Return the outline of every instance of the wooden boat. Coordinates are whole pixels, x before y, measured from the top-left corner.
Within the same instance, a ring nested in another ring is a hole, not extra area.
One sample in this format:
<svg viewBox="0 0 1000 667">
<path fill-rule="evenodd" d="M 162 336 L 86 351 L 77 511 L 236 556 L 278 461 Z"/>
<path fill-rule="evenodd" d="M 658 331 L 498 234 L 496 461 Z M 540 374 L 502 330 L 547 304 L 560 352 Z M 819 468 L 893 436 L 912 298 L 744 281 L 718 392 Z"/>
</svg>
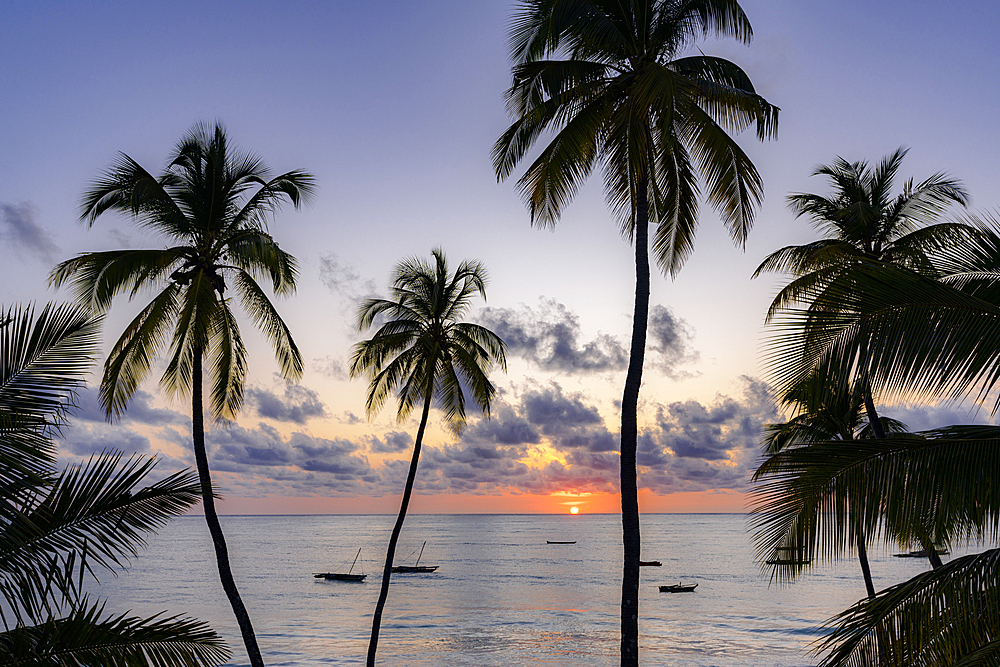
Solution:
<svg viewBox="0 0 1000 667">
<path fill-rule="evenodd" d="M 639 567 L 658 567 L 662 565 L 661 561 L 655 560 L 649 561 L 645 561 L 639 560 Z"/>
<path fill-rule="evenodd" d="M 557 541 L 547 540 L 546 543 L 549 544 L 576 544 L 576 541 Z"/>
<path fill-rule="evenodd" d="M 660 592 L 680 593 L 681 592 L 693 592 L 698 585 L 697 583 L 689 585 L 685 585 L 679 582 L 677 585 L 661 585 L 658 587 Z"/>
<path fill-rule="evenodd" d="M 922 550 L 916 550 L 905 553 L 892 554 L 898 558 L 927 558 L 929 553 L 925 550 L 921 549 Z M 949 555 L 949 550 L 937 550 L 937 555 Z"/>
<path fill-rule="evenodd" d="M 419 562 L 426 544 L 426 541 L 424 541 L 416 561 L 415 565 L 411 566 L 404 565 L 394 566 L 391 568 L 391 572 L 396 573 L 430 573 L 435 571 L 440 566 L 419 566 Z"/>
<path fill-rule="evenodd" d="M 348 573 L 313 573 L 314 578 L 321 578 L 326 580 L 359 582 L 363 582 L 367 575 L 365 574 L 353 574 L 353 568 L 355 565 L 360 554 L 361 549 L 359 549 Z"/>
</svg>

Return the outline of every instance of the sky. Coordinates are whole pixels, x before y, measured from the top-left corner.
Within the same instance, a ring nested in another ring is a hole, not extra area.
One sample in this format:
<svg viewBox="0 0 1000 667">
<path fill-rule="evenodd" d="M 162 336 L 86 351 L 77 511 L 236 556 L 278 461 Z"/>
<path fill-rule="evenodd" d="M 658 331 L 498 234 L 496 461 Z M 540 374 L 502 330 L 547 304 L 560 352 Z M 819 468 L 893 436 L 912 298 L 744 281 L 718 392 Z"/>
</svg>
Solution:
<svg viewBox="0 0 1000 667">
<path fill-rule="evenodd" d="M 506 0 L 394 0 L 264 3 L 143 2 L 39 3 L 15 0 L 5 6 L 0 42 L 0 305 L 70 299 L 46 286 L 51 266 L 80 252 L 164 245 L 123 218 L 105 215 L 91 229 L 78 222 L 78 197 L 121 151 L 157 174 L 176 143 L 195 122 L 222 120 L 235 144 L 262 157 L 274 174 L 304 168 L 317 178 L 317 196 L 300 211 L 287 206 L 275 215 L 270 232 L 301 264 L 297 294 L 276 302 L 306 361 L 300 384 L 280 380 L 273 355 L 247 319 L 241 322 L 251 355 L 245 409 L 235 424 L 212 424 L 207 446 L 225 513 L 390 513 L 397 509 L 417 420 L 396 423 L 394 406 L 366 416 L 364 382 L 346 376 L 352 346 L 360 339 L 353 316 L 362 298 L 384 293 L 395 263 L 443 247 L 452 264 L 478 258 L 489 270 L 488 301 L 475 303 L 468 317 L 492 328 L 508 342 L 509 372 L 492 377 L 501 392 L 490 421 L 472 417 L 460 437 L 444 429 L 435 413 L 424 445 L 410 512 L 617 512 L 618 434 L 634 285 L 634 256 L 605 205 L 600 176 L 586 183 L 554 229 L 534 229 L 512 180 L 498 184 L 490 159 L 491 146 L 510 123 L 502 95 L 511 82 L 505 34 L 515 4 Z M 764 256 L 785 245 L 809 242 L 816 233 L 785 206 L 789 192 L 828 192 L 813 170 L 840 157 L 874 162 L 901 146 L 910 147 L 898 181 L 946 172 L 964 181 L 977 212 L 1000 207 L 1000 135 L 995 126 L 1000 70 L 993 29 L 1000 21 L 1000 7 L 993 3 L 747 1 L 742 4 L 755 30 L 752 45 L 708 39 L 697 46 L 743 66 L 764 98 L 781 108 L 777 140 L 760 144 L 750 132 L 739 138 L 763 177 L 765 198 L 745 249 L 734 246 L 711 208 L 703 205 L 695 251 L 676 280 L 653 275 L 647 359 L 640 401 L 639 504 L 644 512 L 744 511 L 762 426 L 779 418 L 759 358 L 766 307 L 782 282 L 781 276 L 750 277 Z M 168 400 L 158 391 L 156 369 L 118 424 L 106 424 L 97 402 L 97 367 L 59 449 L 62 462 L 77 462 L 104 448 L 159 457 L 159 476 L 191 465 L 189 404 Z M 883 408 L 916 430 L 992 418 L 965 405 L 902 405 Z M 117 301 L 105 323 L 105 352 L 144 302 Z"/>
</svg>

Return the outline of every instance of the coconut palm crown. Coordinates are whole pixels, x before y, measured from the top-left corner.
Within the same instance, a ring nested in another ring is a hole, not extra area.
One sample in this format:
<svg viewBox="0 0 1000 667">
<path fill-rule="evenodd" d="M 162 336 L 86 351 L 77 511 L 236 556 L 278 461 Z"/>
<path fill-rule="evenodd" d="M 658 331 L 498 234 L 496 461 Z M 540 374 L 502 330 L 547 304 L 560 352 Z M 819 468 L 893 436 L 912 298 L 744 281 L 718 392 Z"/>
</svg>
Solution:
<svg viewBox="0 0 1000 667">
<path fill-rule="evenodd" d="M 938 274 L 931 259 L 934 254 L 967 240 L 974 233 L 970 224 L 939 221 L 951 205 L 968 206 L 969 195 L 960 181 L 939 172 L 918 183 L 908 178 L 899 194 L 893 194 L 893 183 L 908 149 L 899 148 L 874 167 L 863 161 L 849 162 L 839 156 L 832 164 L 818 166 L 812 174 L 827 176 L 833 189 L 830 196 L 807 193 L 792 194 L 788 198 L 790 209 L 799 217 L 805 217 L 825 238 L 805 245 L 784 247 L 766 257 L 754 273 L 754 278 L 765 272 L 788 272 L 795 278 L 776 295 L 767 313 L 768 322 L 780 311 L 809 299 L 811 295 L 838 280 L 849 280 L 851 268 L 861 259 L 885 262 L 932 277 Z"/>
<path fill-rule="evenodd" d="M 283 377 L 296 380 L 302 373 L 302 359 L 287 328 L 257 281 L 268 278 L 276 295 L 292 294 L 297 273 L 295 258 L 281 250 L 267 231 L 268 218 L 285 199 L 297 207 L 313 193 L 314 177 L 298 169 L 272 178 L 259 158 L 232 150 L 224 126 L 197 124 L 176 147 L 169 163 L 158 180 L 124 153 L 83 196 L 80 217 L 91 227 L 102 214 L 112 210 L 130 217 L 139 226 L 162 235 L 170 245 L 158 250 L 122 250 L 86 253 L 57 265 L 49 280 L 57 287 L 70 281 L 77 300 L 98 313 L 109 308 L 114 297 L 126 293 L 131 300 L 144 291 L 161 290 L 128 327 L 110 353 L 101 387 L 101 398 L 109 416 L 119 416 L 141 382 L 146 378 L 158 350 L 169 342 L 169 360 L 160 384 L 171 395 L 186 395 L 191 391 L 194 357 L 207 354 L 214 375 L 209 403 L 213 416 L 231 419 L 241 410 L 246 369 L 246 353 L 226 290 L 232 286 L 244 308 L 273 344 Z"/>
</svg>

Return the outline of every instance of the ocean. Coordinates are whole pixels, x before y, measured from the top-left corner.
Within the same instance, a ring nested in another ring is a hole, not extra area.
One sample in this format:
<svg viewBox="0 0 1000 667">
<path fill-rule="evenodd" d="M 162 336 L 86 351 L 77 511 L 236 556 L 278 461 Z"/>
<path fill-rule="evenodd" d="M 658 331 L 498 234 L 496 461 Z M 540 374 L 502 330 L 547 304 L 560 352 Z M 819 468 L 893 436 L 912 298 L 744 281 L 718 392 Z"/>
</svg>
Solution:
<svg viewBox="0 0 1000 667">
<path fill-rule="evenodd" d="M 427 542 L 420 564 L 440 566 L 435 574 L 394 574 L 381 629 L 378 664 L 387 667 L 440 666 L 497 667 L 515 665 L 610 667 L 618 664 L 621 539 L 619 515 L 575 515 L 414 515 L 407 518 L 397 552 L 397 564 L 413 564 L 423 541 Z M 643 560 L 661 560 L 662 567 L 642 567 L 640 587 L 640 656 L 642 665 L 798 667 L 817 663 L 809 648 L 822 634 L 822 623 L 866 594 L 856 559 L 817 564 L 791 585 L 772 584 L 753 561 L 745 514 L 647 514 L 642 517 Z M 395 516 L 222 516 L 237 584 L 252 619 L 267 666 L 363 665 L 388 537 Z M 118 577 L 103 576 L 96 593 L 108 600 L 108 610 L 148 615 L 164 611 L 205 620 L 228 641 L 233 651 L 232 665 L 248 664 L 233 616 L 219 584 L 210 538 L 202 516 L 177 518 L 149 540 L 149 547 Z M 927 569 L 926 560 L 893 558 L 891 552 L 872 545 L 871 563 L 877 589 L 899 582 Z M 347 571 L 359 548 L 362 553 L 354 570 L 369 574 L 364 583 L 315 580 L 313 572 Z M 699 584 L 694 593 L 659 593 L 657 585 L 681 582 Z M 576 541 L 572 544 L 548 545 L 547 540 Z"/>
</svg>

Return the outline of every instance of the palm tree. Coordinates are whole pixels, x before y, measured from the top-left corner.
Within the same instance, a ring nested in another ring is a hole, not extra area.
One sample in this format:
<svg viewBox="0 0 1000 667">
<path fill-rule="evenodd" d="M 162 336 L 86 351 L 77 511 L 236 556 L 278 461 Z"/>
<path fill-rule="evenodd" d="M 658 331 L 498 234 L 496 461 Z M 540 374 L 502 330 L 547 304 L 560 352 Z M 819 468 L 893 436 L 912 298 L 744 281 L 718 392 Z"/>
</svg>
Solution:
<svg viewBox="0 0 1000 667">
<path fill-rule="evenodd" d="M 859 340 L 864 340 L 873 388 L 901 398 L 992 399 L 1000 370 L 1000 221 L 989 216 L 976 221 L 976 233 L 960 243 L 941 248 L 929 257 L 936 279 L 883 262 L 860 257 L 852 270 L 854 283 L 830 284 L 829 288 L 809 293 L 809 309 L 788 312 L 786 325 L 806 331 L 799 352 L 776 367 L 782 377 L 793 378 L 817 368 L 829 368 L 833 377 L 845 377 L 858 363 Z M 1000 532 L 1000 433 L 996 427 L 956 426 L 882 441 L 856 441 L 849 447 L 821 444 L 809 452 L 790 449 L 773 458 L 775 512 L 798 513 L 797 505 L 825 489 L 832 507 L 848 496 L 864 505 L 857 508 L 869 530 L 903 531 L 902 540 L 921 541 L 928 532 L 936 540 L 995 540 Z M 991 664 L 1000 649 L 1000 619 L 996 613 L 1000 591 L 1000 552 L 994 549 L 958 559 L 862 601 L 840 615 L 820 649 L 828 653 L 823 665 L 890 664 L 962 665 Z M 832 534 L 848 529 L 836 511 L 822 514 L 830 523 L 821 531 Z"/>
<path fill-rule="evenodd" d="M 36 317 L 33 307 L 0 310 L 0 597 L 3 601 L 0 664 L 119 665 L 157 664 L 166 667 L 198 667 L 224 663 L 230 654 L 217 635 L 201 622 L 177 616 L 145 618 L 107 615 L 102 602 L 90 599 L 83 591 L 84 580 L 98 569 L 119 570 L 144 546 L 143 533 L 151 532 L 198 501 L 198 486 L 193 474 L 182 471 L 148 487 L 138 487 L 156 461 L 133 458 L 122 464 L 120 455 L 109 451 L 55 475 L 55 437 L 67 422 L 76 390 L 80 388 L 99 347 L 100 319 L 74 307 L 46 305 Z"/>
<path fill-rule="evenodd" d="M 49 281 L 57 287 L 70 281 L 79 303 L 96 312 L 106 311 L 116 295 L 124 293 L 133 298 L 143 290 L 160 290 L 133 320 L 111 350 L 104 369 L 99 393 L 109 419 L 118 417 L 141 382 L 148 376 L 154 358 L 171 333 L 169 360 L 159 385 L 174 397 L 191 394 L 193 443 L 206 520 L 214 543 L 221 582 L 235 614 L 253 667 L 264 667 L 252 625 L 233 578 L 224 536 L 217 516 L 205 444 L 202 386 L 205 357 L 211 373 L 210 410 L 214 418 L 234 420 L 242 405 L 247 362 L 246 353 L 226 288 L 233 286 L 246 312 L 273 344 L 282 375 L 288 379 L 300 378 L 303 362 L 287 328 L 257 281 L 269 277 L 275 294 L 286 295 L 295 291 L 296 263 L 267 233 L 267 218 L 286 199 L 296 207 L 313 192 L 314 179 L 299 169 L 272 178 L 258 157 L 232 150 L 224 128 L 218 123 L 211 127 L 199 123 L 178 143 L 165 170 L 158 180 L 125 153 L 83 196 L 81 218 L 91 225 L 105 212 L 114 211 L 130 216 L 135 223 L 165 236 L 170 246 L 160 249 L 84 253 L 56 266 Z"/>
<path fill-rule="evenodd" d="M 748 44 L 753 34 L 750 23 L 736 0 L 627 0 L 620 2 L 565 0 L 524 0 L 512 21 L 510 35 L 513 82 L 507 93 L 508 110 L 516 118 L 492 149 L 497 178 L 505 180 L 544 131 L 555 135 L 517 183 L 529 207 L 532 224 L 551 226 L 598 163 L 603 164 L 606 196 L 626 239 L 635 244 L 636 286 L 630 356 L 622 403 L 621 482 L 624 555 L 622 594 L 622 665 L 638 665 L 638 594 L 640 537 L 635 459 L 637 436 L 637 405 L 643 365 L 649 296 L 648 224 L 657 225 L 652 241 L 655 259 L 663 272 L 676 275 L 693 249 L 701 187 L 736 242 L 743 245 L 762 195 L 762 182 L 753 164 L 729 134 L 755 124 L 759 140 L 775 136 L 778 110 L 756 94 L 747 73 L 729 60 L 702 55 L 682 56 L 700 35 L 730 36 Z"/>
<path fill-rule="evenodd" d="M 850 163 L 839 157 L 832 164 L 818 167 L 813 174 L 827 176 L 833 187 L 832 196 L 803 193 L 790 195 L 788 201 L 797 218 L 807 216 L 816 229 L 829 237 L 801 246 L 787 246 L 769 255 L 755 271 L 754 278 L 763 272 L 776 271 L 790 273 L 795 278 L 776 295 L 768 311 L 765 322 L 770 323 L 777 313 L 814 298 L 816 293 L 856 285 L 854 271 L 860 260 L 889 263 L 928 276 L 937 275 L 931 260 L 934 253 L 969 238 L 973 231 L 968 225 L 956 222 L 935 223 L 951 204 L 967 205 L 969 197 L 960 182 L 938 172 L 917 185 L 909 178 L 898 195 L 892 195 L 893 181 L 908 150 L 901 148 L 885 157 L 875 169 L 862 161 Z M 883 439 L 886 435 L 881 426 L 867 376 L 871 372 L 862 342 L 859 352 L 859 386 L 874 436 Z M 790 350 L 800 339 L 801 331 L 795 327 L 778 327 L 775 348 L 777 355 L 796 354 Z M 934 567 L 940 566 L 941 562 L 932 544 L 924 544 Z"/>
<path fill-rule="evenodd" d="M 795 413 L 788 421 L 765 426 L 762 448 L 765 455 L 772 457 L 790 448 L 807 448 L 813 444 L 835 441 L 850 443 L 858 438 L 870 438 L 873 434 L 871 424 L 862 418 L 863 402 L 860 384 L 848 385 L 829 384 L 824 374 L 814 373 L 781 397 L 781 403 Z M 822 500 L 801 507 L 806 513 L 772 515 L 766 511 L 766 505 L 753 511 L 757 530 L 757 554 L 765 564 L 773 567 L 773 574 L 780 577 L 792 577 L 812 560 L 815 540 L 822 536 L 809 533 L 819 522 L 810 512 L 820 511 Z M 854 532 L 841 536 L 855 541 L 868 597 L 874 597 L 875 593 L 860 516 L 854 518 Z M 884 416 L 879 419 L 884 433 L 905 433 L 906 427 L 901 422 Z M 773 465 L 770 458 L 763 462 L 755 473 L 752 481 L 758 482 L 768 477 Z M 845 509 L 850 513 L 857 503 L 847 502 Z"/>
<path fill-rule="evenodd" d="M 366 665 L 374 667 L 383 608 L 386 601 L 395 551 L 411 495 L 426 426 L 432 404 L 441 409 L 450 427 L 457 433 L 464 424 L 467 396 L 488 418 L 496 389 L 487 376 L 495 365 L 506 371 L 505 344 L 496 334 L 480 325 L 458 321 L 466 312 L 473 297 L 479 293 L 485 300 L 486 270 L 480 262 L 465 260 L 451 275 L 442 249 L 432 249 L 433 265 L 417 258 L 405 259 L 396 266 L 391 286 L 392 299 L 370 298 L 359 307 L 358 326 L 363 331 L 384 320 L 372 338 L 355 345 L 350 372 L 352 377 L 366 376 L 370 383 L 366 405 L 369 417 L 378 412 L 392 393 L 397 394 L 397 420 L 405 421 L 415 405 L 422 402 L 422 411 L 398 516 L 391 534 L 386 555 L 379 598 L 374 613 Z"/>
</svg>

